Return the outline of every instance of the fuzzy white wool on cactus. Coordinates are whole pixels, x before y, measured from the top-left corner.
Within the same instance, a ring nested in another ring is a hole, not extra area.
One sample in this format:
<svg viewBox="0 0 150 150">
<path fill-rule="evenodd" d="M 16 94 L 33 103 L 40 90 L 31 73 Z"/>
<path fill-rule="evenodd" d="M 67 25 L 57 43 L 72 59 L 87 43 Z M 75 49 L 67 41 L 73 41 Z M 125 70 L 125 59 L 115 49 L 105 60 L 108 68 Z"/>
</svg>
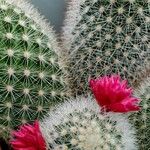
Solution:
<svg viewBox="0 0 150 150">
<path fill-rule="evenodd" d="M 88 90 L 86 82 L 89 78 L 94 77 L 101 75 L 109 75 L 113 73 L 118 73 L 124 78 L 128 79 L 130 85 L 134 85 L 135 83 L 139 81 L 139 72 L 142 72 L 144 67 L 146 67 L 150 61 L 150 44 L 149 40 L 150 18 L 150 4 L 149 0 L 85 0 L 71 0 L 69 3 L 68 11 L 67 11 L 63 29 L 63 33 L 62 38 L 65 51 L 66 61 L 69 67 L 70 75 L 68 78 L 71 79 L 70 86 L 74 94 L 81 94 L 80 90 L 85 92 Z"/>
<path fill-rule="evenodd" d="M 128 122 L 128 118 L 122 114 L 116 114 L 110 113 L 102 114 L 99 106 L 94 102 L 90 96 L 87 98 L 78 98 L 74 101 L 73 99 L 68 102 L 66 102 L 52 111 L 51 110 L 49 114 L 41 123 L 41 131 L 47 144 L 47 147 L 52 150 L 67 150 L 71 149 L 76 150 L 107 150 L 111 148 L 113 150 L 136 150 L 136 142 L 135 133 L 132 125 Z"/>
<path fill-rule="evenodd" d="M 130 119 L 131 121 L 134 125 L 136 129 L 138 141 L 139 147 L 139 149 L 144 150 L 148 150 L 150 147 L 150 143 L 149 139 L 150 135 L 150 77 L 147 77 L 135 91 L 135 95 L 140 99 L 141 99 L 140 105 L 141 107 L 141 111 L 135 113 L 130 116 Z"/>
<path fill-rule="evenodd" d="M 65 26 L 63 27 L 63 31 L 64 39 L 63 37 L 64 43 L 67 45 L 65 46 L 70 46 L 70 44 L 69 44 L 73 37 L 72 32 L 75 27 L 77 21 L 78 22 L 79 22 L 81 18 L 80 17 L 80 8 L 81 4 L 82 4 L 86 1 L 84 0 L 70 0 L 69 3 L 68 11 L 67 15 L 68 14 L 65 19 Z"/>
</svg>

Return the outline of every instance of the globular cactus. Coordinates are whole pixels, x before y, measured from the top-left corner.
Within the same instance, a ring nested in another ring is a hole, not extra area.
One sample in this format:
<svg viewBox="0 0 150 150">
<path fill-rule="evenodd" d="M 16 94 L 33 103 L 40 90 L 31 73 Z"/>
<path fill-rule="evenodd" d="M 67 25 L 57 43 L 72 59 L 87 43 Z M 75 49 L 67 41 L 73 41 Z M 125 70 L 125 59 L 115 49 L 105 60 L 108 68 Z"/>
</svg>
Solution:
<svg viewBox="0 0 150 150">
<path fill-rule="evenodd" d="M 140 150 L 148 150 L 150 147 L 150 143 L 149 139 L 150 135 L 150 77 L 146 78 L 141 85 L 135 92 L 136 97 L 139 97 L 141 100 L 140 104 L 141 108 L 141 111 L 137 112 L 138 113 L 133 114 L 130 116 L 131 122 L 133 122 L 137 130 L 137 135 L 139 147 Z"/>
<path fill-rule="evenodd" d="M 37 121 L 32 125 L 25 125 L 21 127 L 18 131 L 14 131 L 12 135 L 12 140 L 10 141 L 14 150 L 22 149 L 27 150 L 31 148 L 34 150 L 41 149 L 39 150 L 44 150 L 48 149 L 53 150 L 110 150 L 137 150 L 136 142 L 136 138 L 135 134 L 134 129 L 128 121 L 128 117 L 124 114 L 133 111 L 137 111 L 140 109 L 138 105 L 139 100 L 132 95 L 132 89 L 127 87 L 127 80 L 121 81 L 119 76 L 114 75 L 110 77 L 106 76 L 90 81 L 90 86 L 96 99 L 97 103 L 89 96 L 85 98 L 81 97 L 75 99 L 71 99 L 58 106 L 53 110 L 51 110 L 49 114 L 39 125 Z"/>
<path fill-rule="evenodd" d="M 87 98 L 78 98 L 69 102 L 66 102 L 62 105 L 56 108 L 56 110 L 50 112 L 49 116 L 45 118 L 43 122 L 39 125 L 37 121 L 33 126 L 29 125 L 22 126 L 19 131 L 14 131 L 14 139 L 11 140 L 12 147 L 16 150 L 22 149 L 27 150 L 31 148 L 34 150 L 38 149 L 43 150 L 48 150 L 46 149 L 53 150 L 109 150 L 107 149 L 116 150 L 137 150 L 136 146 L 135 142 L 136 142 L 134 134 L 134 130 L 129 123 L 127 118 L 121 114 L 116 115 L 109 113 L 108 114 L 102 113 L 98 105 L 93 101 L 92 102 L 91 96 Z"/>
<path fill-rule="evenodd" d="M 59 49 L 57 41 L 54 33 L 52 29 L 46 21 L 39 14 L 34 8 L 31 4 L 24 0 L 0 0 L 0 134 L 8 133 L 8 131 L 17 126 L 23 123 L 33 121 L 36 119 L 41 119 L 46 112 L 55 104 L 62 101 L 65 94 L 65 85 L 64 74 L 60 65 L 58 57 Z"/>
<path fill-rule="evenodd" d="M 129 123 L 127 118 L 123 116 L 119 115 L 107 114 L 101 114 L 99 106 L 89 97 L 87 99 L 83 98 L 79 98 L 76 100 L 64 103 L 63 105 L 57 108 L 54 112 L 50 112 L 50 114 L 41 124 L 41 130 L 49 146 L 49 149 L 54 150 L 67 150 L 71 149 L 78 150 L 106 150 L 110 149 L 115 150 L 132 150 L 136 149 L 134 131 Z"/>
<path fill-rule="evenodd" d="M 81 93 L 81 91 L 86 91 L 88 86 L 85 83 L 88 78 L 106 74 L 108 75 L 112 73 L 118 73 L 124 78 L 128 79 L 130 85 L 134 85 L 134 82 L 138 81 L 139 76 L 139 72 L 142 72 L 142 69 L 148 64 L 150 56 L 150 43 L 149 39 L 150 21 L 150 0 L 84 0 L 72 0 L 69 5 L 65 23 L 64 22 L 63 34 L 62 41 L 63 39 L 63 44 L 66 50 L 64 54 L 68 53 L 67 58 L 67 62 L 69 66 L 71 85 L 70 85 L 74 93 Z"/>
</svg>

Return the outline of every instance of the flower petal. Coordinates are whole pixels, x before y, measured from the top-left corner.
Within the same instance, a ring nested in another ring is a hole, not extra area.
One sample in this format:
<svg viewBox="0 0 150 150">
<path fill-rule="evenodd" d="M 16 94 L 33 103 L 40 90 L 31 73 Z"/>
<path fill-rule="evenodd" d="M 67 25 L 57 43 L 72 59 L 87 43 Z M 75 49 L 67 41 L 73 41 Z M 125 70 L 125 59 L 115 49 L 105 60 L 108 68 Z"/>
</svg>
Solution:
<svg viewBox="0 0 150 150">
<path fill-rule="evenodd" d="M 33 125 L 29 125 L 29 124 L 21 126 L 20 129 L 20 130 L 12 132 L 12 137 L 13 135 L 14 139 L 10 141 L 11 144 L 14 150 L 46 150 L 46 144 L 44 139 L 40 130 L 38 121 L 36 121 Z"/>
<path fill-rule="evenodd" d="M 92 90 L 97 102 L 103 109 L 107 111 L 118 112 L 124 113 L 125 112 L 133 111 L 137 111 L 140 109 L 139 106 L 135 105 L 135 102 L 138 102 L 139 100 L 132 96 L 133 92 L 132 88 L 129 88 L 126 80 L 122 80 L 121 82 L 121 77 L 117 75 L 112 75 L 111 77 L 107 76 L 101 77 L 95 80 L 91 79 L 89 85 L 90 83 L 91 90 Z"/>
</svg>

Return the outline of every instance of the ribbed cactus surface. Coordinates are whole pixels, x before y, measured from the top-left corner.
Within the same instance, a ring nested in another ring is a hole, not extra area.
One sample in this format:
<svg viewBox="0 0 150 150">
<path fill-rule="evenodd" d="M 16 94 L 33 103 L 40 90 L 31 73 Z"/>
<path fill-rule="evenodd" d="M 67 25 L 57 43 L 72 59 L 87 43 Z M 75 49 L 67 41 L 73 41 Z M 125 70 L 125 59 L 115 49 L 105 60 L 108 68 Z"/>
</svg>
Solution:
<svg viewBox="0 0 150 150">
<path fill-rule="evenodd" d="M 128 120 L 125 116 L 113 114 L 109 113 L 109 114 L 102 113 L 98 105 L 89 97 L 87 98 L 79 98 L 76 100 L 71 100 L 70 102 L 66 102 L 62 105 L 56 108 L 56 110 L 52 111 L 49 116 L 45 118 L 41 125 L 41 131 L 48 146 L 52 150 L 72 150 L 70 149 L 77 150 L 109 150 L 107 149 L 116 150 L 136 150 L 134 130 L 128 122 Z"/>
<path fill-rule="evenodd" d="M 139 76 L 139 72 L 143 71 L 143 66 L 146 66 L 150 60 L 149 61 L 150 55 L 150 38 L 149 34 L 150 26 L 150 0 L 84 0 L 72 0 L 66 16 L 66 20 L 64 24 L 63 33 L 63 44 L 66 49 L 68 53 L 67 59 L 69 66 L 71 85 L 73 92 L 80 93 L 83 91 L 87 90 L 86 81 L 91 77 L 95 77 L 101 75 L 116 73 L 120 74 L 124 78 L 128 79 L 130 84 L 134 84 L 137 80 Z"/>
<path fill-rule="evenodd" d="M 59 52 L 56 39 L 52 29 L 38 13 L 29 3 L 23 0 L 0 0 L 0 134 L 6 133 L 13 128 L 23 123 L 29 122 L 38 119 L 42 118 L 45 113 L 57 102 L 59 102 L 63 100 L 65 86 L 63 78 L 63 73 L 59 64 L 57 52 Z"/>
<path fill-rule="evenodd" d="M 150 77 L 149 77 L 145 79 L 139 88 L 135 91 L 135 95 L 142 101 L 140 103 L 141 109 L 142 110 L 136 113 L 131 115 L 131 122 L 133 122 L 137 130 L 137 134 L 139 147 L 140 150 L 148 150 L 150 147 L 150 141 L 148 140 L 150 135 Z"/>
</svg>

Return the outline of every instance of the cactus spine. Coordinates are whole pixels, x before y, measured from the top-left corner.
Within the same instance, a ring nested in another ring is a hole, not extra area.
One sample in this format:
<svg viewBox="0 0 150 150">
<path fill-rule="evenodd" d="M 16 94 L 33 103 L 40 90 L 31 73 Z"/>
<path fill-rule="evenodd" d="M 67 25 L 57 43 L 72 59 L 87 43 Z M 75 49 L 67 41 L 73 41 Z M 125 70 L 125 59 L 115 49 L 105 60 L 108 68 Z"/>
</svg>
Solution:
<svg viewBox="0 0 150 150">
<path fill-rule="evenodd" d="M 147 139 L 149 139 L 150 131 L 150 77 L 148 77 L 148 78 L 144 80 L 140 87 L 135 91 L 135 95 L 140 99 L 141 99 L 140 106 L 141 104 L 141 111 L 131 115 L 130 118 L 131 116 L 131 122 L 135 121 L 134 122 L 134 124 L 137 130 L 137 135 L 139 147 L 139 149 L 148 150 L 150 147 L 150 141 Z"/>
<path fill-rule="evenodd" d="M 41 124 L 41 130 L 49 148 L 49 149 L 54 150 L 60 149 L 65 150 L 73 149 L 76 150 L 106 150 L 110 149 L 115 150 L 135 150 L 136 148 L 134 136 L 134 131 L 131 126 L 128 122 L 128 120 L 125 116 L 121 115 L 115 115 L 110 113 L 106 114 L 101 114 L 99 106 L 93 101 L 92 102 L 91 96 L 87 98 L 78 98 L 77 100 L 73 100 L 69 102 L 66 102 L 62 105 L 58 107 L 52 112 L 50 112 L 49 116 L 45 118 Z"/>
<path fill-rule="evenodd" d="M 63 44 L 66 49 L 68 53 L 67 60 L 68 60 L 70 75 L 71 82 L 71 87 L 76 93 L 80 93 L 80 91 L 86 91 L 88 86 L 85 84 L 88 78 L 107 74 L 118 73 L 124 78 L 128 79 L 131 85 L 139 78 L 139 72 L 141 72 L 144 66 L 148 64 L 150 56 L 149 29 L 150 31 L 150 1 L 148 0 L 85 0 L 72 0 L 69 7 L 65 23 L 63 30 Z"/>
<path fill-rule="evenodd" d="M 32 5 L 27 2 L 23 0 L 0 0 L 0 130 L 1 134 L 8 133 L 8 131 L 20 124 L 32 121 L 36 119 L 41 119 L 46 112 L 55 104 L 62 101 L 64 96 L 65 84 L 63 78 L 64 75 L 61 68 L 59 64 L 58 58 L 59 48 L 58 49 L 56 38 L 52 29 L 46 21 L 39 14 Z"/>
</svg>

